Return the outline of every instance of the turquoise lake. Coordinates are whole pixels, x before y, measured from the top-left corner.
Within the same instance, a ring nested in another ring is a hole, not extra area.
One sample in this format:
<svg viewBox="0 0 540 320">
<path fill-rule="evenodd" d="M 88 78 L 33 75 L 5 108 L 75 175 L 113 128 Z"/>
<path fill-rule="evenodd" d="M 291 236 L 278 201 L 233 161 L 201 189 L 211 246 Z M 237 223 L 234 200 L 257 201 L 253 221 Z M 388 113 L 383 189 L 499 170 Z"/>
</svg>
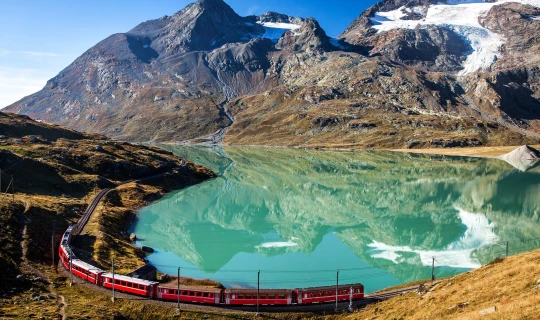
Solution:
<svg viewBox="0 0 540 320">
<path fill-rule="evenodd" d="M 338 269 L 340 284 L 362 282 L 369 293 L 388 286 L 431 277 L 431 265 L 435 257 L 435 273 L 437 277 L 453 275 L 477 267 L 505 254 L 506 241 L 509 241 L 509 253 L 514 254 L 540 247 L 540 166 L 528 165 L 527 171 L 520 170 L 502 160 L 365 151 L 359 152 L 315 151 L 250 147 L 223 147 L 217 148 L 160 146 L 199 164 L 206 166 L 219 174 L 218 178 L 175 192 L 140 210 L 132 230 L 139 239 L 138 244 L 152 247 L 157 251 L 146 258 L 161 271 L 175 275 L 179 266 L 183 276 L 214 279 L 229 287 L 257 287 L 257 270 L 261 271 L 260 285 L 264 288 L 292 288 L 335 284 Z"/>
</svg>

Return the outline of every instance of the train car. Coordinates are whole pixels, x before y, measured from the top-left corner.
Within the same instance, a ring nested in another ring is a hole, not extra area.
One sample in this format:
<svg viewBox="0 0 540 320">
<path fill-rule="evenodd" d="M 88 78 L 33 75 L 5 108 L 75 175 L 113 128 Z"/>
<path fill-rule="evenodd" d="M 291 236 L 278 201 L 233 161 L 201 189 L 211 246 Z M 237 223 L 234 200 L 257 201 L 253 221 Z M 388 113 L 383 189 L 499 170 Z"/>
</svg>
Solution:
<svg viewBox="0 0 540 320">
<path fill-rule="evenodd" d="M 71 254 L 72 258 L 72 259 L 76 259 L 76 257 L 71 248 L 65 245 L 60 245 L 59 250 L 59 256 L 62 263 L 67 270 L 69 270 L 69 258 Z"/>
<path fill-rule="evenodd" d="M 305 304 L 318 303 L 331 302 L 336 300 L 336 286 L 324 286 L 322 287 L 315 287 L 295 289 L 294 290 L 296 298 L 298 304 Z M 354 284 L 350 285 L 341 285 L 337 287 L 337 293 L 338 301 L 349 301 L 351 294 L 351 290 L 353 300 L 358 299 L 362 299 L 364 296 L 364 286 L 361 284 Z"/>
<path fill-rule="evenodd" d="M 261 289 L 259 292 L 259 305 L 291 305 L 293 301 L 293 292 L 288 289 Z M 224 299 L 224 303 L 228 305 L 257 305 L 257 289 L 227 289 L 223 291 Z"/>
<path fill-rule="evenodd" d="M 114 274 L 114 286 L 115 290 L 128 293 L 146 297 L 151 298 L 156 298 L 157 296 L 158 282 L 154 282 L 135 278 L 131 277 Z M 112 289 L 113 285 L 113 273 L 103 273 L 101 277 L 102 286 L 105 288 Z"/>
<path fill-rule="evenodd" d="M 72 259 L 72 270 L 73 274 L 81 278 L 94 284 L 101 284 L 101 275 L 106 272 L 99 268 L 93 266 L 89 264 L 78 259 Z M 68 269 L 69 271 L 69 264 Z"/>
<path fill-rule="evenodd" d="M 77 229 L 77 225 L 73 224 L 74 225 L 70 225 L 63 235 L 59 246 L 59 256 L 62 263 L 66 269 L 69 269 L 69 258 L 70 254 L 73 255 L 73 259 L 77 258 L 75 256 L 69 247 L 70 244 L 72 239 L 73 234 L 76 230 Z"/>
<path fill-rule="evenodd" d="M 222 293 L 222 289 L 214 288 L 209 288 L 189 286 L 180 286 L 180 301 L 183 302 L 201 303 L 208 304 L 220 304 L 221 300 Z M 160 285 L 158 288 L 158 298 L 162 300 L 173 301 L 175 302 L 178 301 L 178 289 L 171 284 L 169 285 Z"/>
</svg>

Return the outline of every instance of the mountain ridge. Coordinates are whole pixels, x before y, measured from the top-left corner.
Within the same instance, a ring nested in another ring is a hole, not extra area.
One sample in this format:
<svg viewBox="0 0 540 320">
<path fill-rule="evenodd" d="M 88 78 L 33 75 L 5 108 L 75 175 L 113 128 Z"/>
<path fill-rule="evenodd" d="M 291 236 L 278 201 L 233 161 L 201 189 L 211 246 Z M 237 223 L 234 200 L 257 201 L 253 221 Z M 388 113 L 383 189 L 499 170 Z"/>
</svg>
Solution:
<svg viewBox="0 0 540 320">
<path fill-rule="evenodd" d="M 515 4 L 502 0 L 495 4 L 478 1 L 448 2 L 385 0 L 367 9 L 336 40 L 329 37 L 314 18 L 297 18 L 273 12 L 257 16 L 240 17 L 222 0 L 201 0 L 189 5 L 172 16 L 144 22 L 126 33 L 113 35 L 90 49 L 48 83 L 44 89 L 8 107 L 6 111 L 21 113 L 46 121 L 127 140 L 176 142 L 188 140 L 211 143 L 244 144 L 265 144 L 307 147 L 321 146 L 388 147 L 397 148 L 465 146 L 537 143 L 540 136 L 540 70 L 535 64 L 539 50 L 535 16 L 539 9 L 534 0 L 523 0 Z M 470 28 L 513 39 L 500 48 L 488 70 L 474 70 L 479 63 L 489 63 L 489 58 L 469 39 L 482 39 L 482 33 L 468 37 L 463 33 Z M 465 20 L 465 27 L 441 25 L 433 16 L 438 12 L 452 14 L 472 8 L 487 14 L 482 21 Z M 388 20 L 375 25 L 373 19 L 396 11 Z M 423 18 L 436 24 L 420 25 Z M 436 117 L 441 124 L 433 125 Z"/>
</svg>

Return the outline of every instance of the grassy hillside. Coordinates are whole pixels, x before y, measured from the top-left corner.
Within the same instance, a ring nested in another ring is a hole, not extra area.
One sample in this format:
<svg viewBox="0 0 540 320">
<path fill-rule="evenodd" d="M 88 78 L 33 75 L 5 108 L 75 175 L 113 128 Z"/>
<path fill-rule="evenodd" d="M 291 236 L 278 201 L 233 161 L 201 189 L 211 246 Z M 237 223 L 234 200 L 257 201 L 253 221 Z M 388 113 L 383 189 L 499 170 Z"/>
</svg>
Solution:
<svg viewBox="0 0 540 320">
<path fill-rule="evenodd" d="M 112 256 L 125 254 L 132 258 L 126 266 L 118 265 L 127 269 L 142 264 L 142 258 L 130 243 L 124 231 L 133 217 L 133 209 L 157 198 L 172 189 L 194 184 L 214 176 L 210 170 L 182 160 L 171 153 L 157 148 L 135 145 L 106 138 L 102 136 L 85 134 L 64 128 L 33 121 L 27 117 L 0 112 L 0 168 L 2 172 L 0 203 L 0 247 L 1 283 L 13 283 L 18 286 L 13 278 L 22 271 L 20 263 L 52 264 L 52 257 L 57 255 L 56 249 L 61 235 L 68 225 L 78 220 L 93 196 L 103 188 L 116 186 L 133 179 L 153 178 L 127 184 L 111 193 L 106 200 L 111 214 L 107 219 L 103 219 L 96 230 L 100 235 L 96 241 L 97 245 L 88 247 L 91 254 L 86 258 L 92 258 L 93 251 L 97 250 L 96 257 L 108 260 Z M 14 291 L 6 286 L 0 285 L 0 290 Z M 102 239 L 114 245 L 104 245 Z"/>
<path fill-rule="evenodd" d="M 337 318 L 356 319 L 517 319 L 540 319 L 540 249 L 532 252 L 522 254 L 504 259 L 496 259 L 490 263 L 478 269 L 440 281 L 437 285 L 433 287 L 432 292 L 422 294 L 410 293 L 370 306 L 363 310 L 347 316 Z"/>
</svg>

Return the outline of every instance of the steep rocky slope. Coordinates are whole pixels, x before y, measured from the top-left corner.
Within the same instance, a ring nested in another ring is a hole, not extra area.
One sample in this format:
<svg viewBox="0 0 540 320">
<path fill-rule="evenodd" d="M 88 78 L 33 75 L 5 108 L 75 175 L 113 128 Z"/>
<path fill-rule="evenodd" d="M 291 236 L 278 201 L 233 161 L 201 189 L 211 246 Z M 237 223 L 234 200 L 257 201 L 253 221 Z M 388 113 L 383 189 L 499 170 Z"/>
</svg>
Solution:
<svg viewBox="0 0 540 320">
<path fill-rule="evenodd" d="M 260 16 L 239 17 L 223 0 L 199 0 L 172 16 L 144 22 L 127 33 L 113 35 L 89 50 L 49 82 L 43 90 L 10 106 L 8 110 L 81 130 L 104 133 L 115 138 L 139 141 L 185 141 L 239 144 L 264 144 L 313 147 L 447 147 L 535 143 L 540 141 L 540 70 L 538 66 L 539 0 L 520 0 L 515 3 L 472 1 L 416 1 L 385 0 L 368 9 L 345 30 L 340 39 L 331 39 L 314 19 L 295 18 L 271 12 Z"/>
</svg>

